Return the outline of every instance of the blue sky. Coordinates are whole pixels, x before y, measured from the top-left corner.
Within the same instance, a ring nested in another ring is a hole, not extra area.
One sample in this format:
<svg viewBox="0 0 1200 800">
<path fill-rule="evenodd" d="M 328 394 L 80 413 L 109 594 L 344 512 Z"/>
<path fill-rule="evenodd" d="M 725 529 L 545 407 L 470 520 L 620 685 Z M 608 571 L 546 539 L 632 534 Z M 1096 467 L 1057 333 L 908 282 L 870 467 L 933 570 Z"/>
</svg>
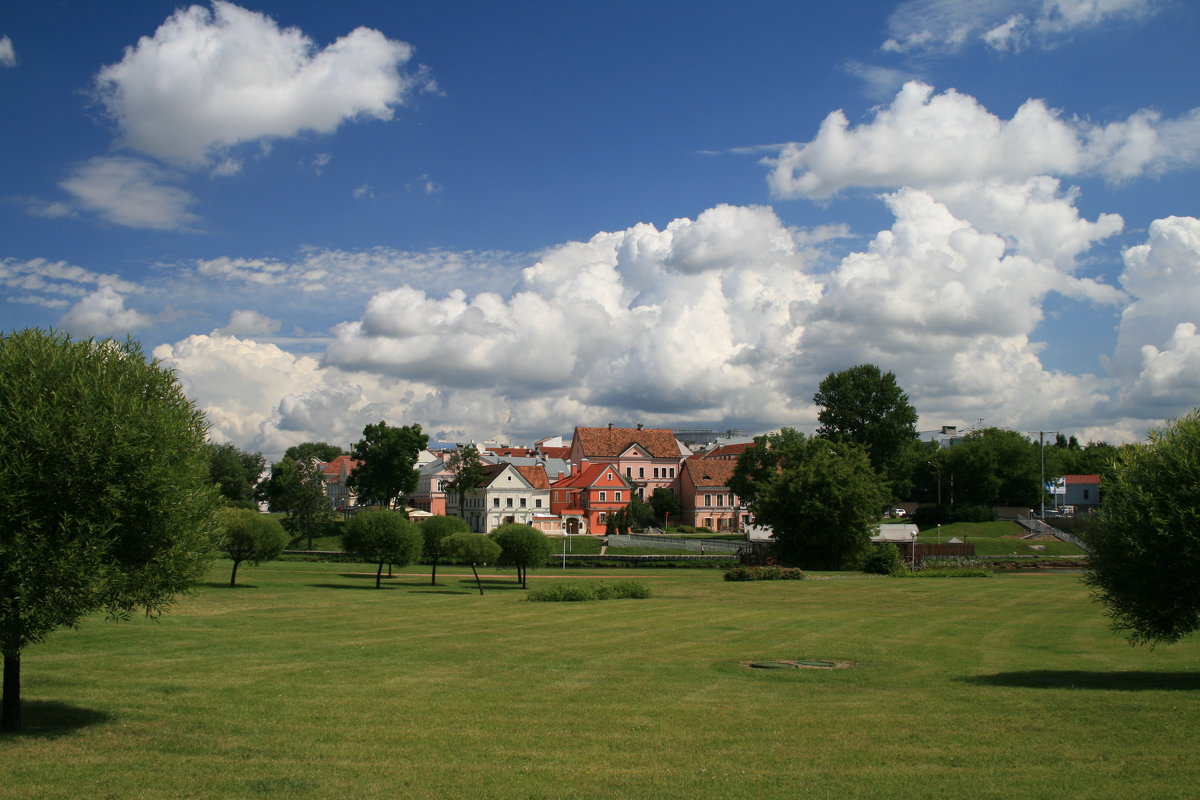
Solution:
<svg viewBox="0 0 1200 800">
<path fill-rule="evenodd" d="M 0 13 L 0 93 L 6 112 L 0 143 L 9 154 L 0 191 L 0 293 L 3 328 L 58 327 L 80 336 L 133 336 L 174 369 L 213 425 L 213 437 L 272 454 L 309 438 L 350 443 L 368 421 L 418 422 L 437 438 L 524 440 L 608 422 L 762 430 L 815 424 L 811 396 L 825 373 L 868 361 L 895 372 L 927 428 L 978 423 L 1124 442 L 1193 407 L 1200 396 L 1200 205 L 1196 190 L 1200 152 L 1200 8 L 1183 0 L 1034 0 L 784 3 L 280 3 L 185 5 L 133 0 L 115 7 L 87 2 L 11 2 Z"/>
</svg>

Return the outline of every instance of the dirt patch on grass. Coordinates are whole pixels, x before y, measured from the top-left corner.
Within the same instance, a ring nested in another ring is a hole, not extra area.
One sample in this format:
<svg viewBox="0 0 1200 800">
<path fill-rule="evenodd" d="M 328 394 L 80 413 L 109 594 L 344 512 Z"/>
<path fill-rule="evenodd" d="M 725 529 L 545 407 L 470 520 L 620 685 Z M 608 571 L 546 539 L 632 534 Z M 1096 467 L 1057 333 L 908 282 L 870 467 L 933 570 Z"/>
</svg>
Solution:
<svg viewBox="0 0 1200 800">
<path fill-rule="evenodd" d="M 742 662 L 743 666 L 753 669 L 846 669 L 854 666 L 853 662 L 838 660 L 812 659 L 774 659 L 770 660 L 759 660 Z"/>
</svg>

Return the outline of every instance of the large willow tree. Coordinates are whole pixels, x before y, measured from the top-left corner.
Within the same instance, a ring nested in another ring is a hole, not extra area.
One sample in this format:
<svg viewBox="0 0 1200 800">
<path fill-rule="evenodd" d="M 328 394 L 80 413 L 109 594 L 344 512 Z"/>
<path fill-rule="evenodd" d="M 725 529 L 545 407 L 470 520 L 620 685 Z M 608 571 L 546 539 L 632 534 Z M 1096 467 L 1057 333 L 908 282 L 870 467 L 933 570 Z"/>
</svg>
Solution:
<svg viewBox="0 0 1200 800">
<path fill-rule="evenodd" d="M 119 620 L 137 611 L 160 613 L 203 571 L 214 553 L 217 531 L 213 516 L 220 496 L 210 478 L 205 418 L 185 396 L 171 372 L 146 359 L 135 342 L 75 340 L 61 334 L 28 330 L 0 337 L 0 539 L 0 652 L 3 656 L 3 730 L 21 729 L 20 663 L 22 651 L 61 626 L 74 626 L 84 615 L 100 610 Z"/>
</svg>

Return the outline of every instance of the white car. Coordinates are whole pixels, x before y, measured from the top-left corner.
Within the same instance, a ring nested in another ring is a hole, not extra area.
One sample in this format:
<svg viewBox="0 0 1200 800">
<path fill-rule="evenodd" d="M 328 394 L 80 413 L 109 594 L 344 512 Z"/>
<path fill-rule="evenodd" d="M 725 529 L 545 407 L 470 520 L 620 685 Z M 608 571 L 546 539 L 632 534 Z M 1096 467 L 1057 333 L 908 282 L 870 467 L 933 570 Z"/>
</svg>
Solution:
<svg viewBox="0 0 1200 800">
<path fill-rule="evenodd" d="M 895 508 L 892 512 L 892 516 L 898 518 L 903 518 L 907 516 L 906 510 L 902 508 Z"/>
</svg>

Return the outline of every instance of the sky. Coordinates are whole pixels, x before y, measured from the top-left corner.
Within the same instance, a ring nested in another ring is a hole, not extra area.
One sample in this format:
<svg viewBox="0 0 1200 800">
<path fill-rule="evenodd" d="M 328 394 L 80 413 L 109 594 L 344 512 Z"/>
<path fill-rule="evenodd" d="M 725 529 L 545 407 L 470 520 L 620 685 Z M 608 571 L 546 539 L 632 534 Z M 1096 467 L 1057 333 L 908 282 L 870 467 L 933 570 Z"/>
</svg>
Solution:
<svg viewBox="0 0 1200 800">
<path fill-rule="evenodd" d="M 210 437 L 274 457 L 303 440 L 351 444 L 367 423 L 418 424 L 435 440 L 525 442 L 604 424 L 747 430 L 814 429 L 813 395 L 825 374 L 868 362 L 894 374 L 920 416 L 920 430 L 984 425 L 1115 442 L 1132 441 L 1200 403 L 1200 5 L 1185 0 L 916 0 L 817 4 L 765 2 L 401 2 L 366 0 L 179 4 L 155 1 L 13 0 L 0 8 L 0 146 L 8 154 L 0 182 L 0 331 L 50 327 L 78 337 L 133 337 L 175 374 L 211 423 Z"/>
</svg>

